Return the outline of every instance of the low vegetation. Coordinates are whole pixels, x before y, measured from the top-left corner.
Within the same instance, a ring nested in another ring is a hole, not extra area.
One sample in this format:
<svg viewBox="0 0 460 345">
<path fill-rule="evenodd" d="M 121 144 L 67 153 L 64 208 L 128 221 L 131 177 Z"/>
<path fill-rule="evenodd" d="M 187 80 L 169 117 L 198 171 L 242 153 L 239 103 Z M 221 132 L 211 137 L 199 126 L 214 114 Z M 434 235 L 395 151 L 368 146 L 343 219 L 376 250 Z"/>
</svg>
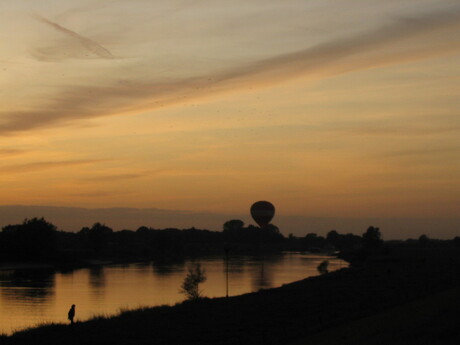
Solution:
<svg viewBox="0 0 460 345">
<path fill-rule="evenodd" d="M 317 269 L 318 271 L 321 275 L 326 274 L 330 271 L 328 271 L 329 262 L 328 260 L 324 260 L 318 265 Z"/>
<path fill-rule="evenodd" d="M 184 294 L 188 300 L 197 300 L 202 298 L 202 290 L 200 290 L 199 285 L 207 280 L 206 274 L 204 270 L 199 263 L 196 263 L 188 268 L 188 272 L 181 286 L 180 292 Z"/>
</svg>

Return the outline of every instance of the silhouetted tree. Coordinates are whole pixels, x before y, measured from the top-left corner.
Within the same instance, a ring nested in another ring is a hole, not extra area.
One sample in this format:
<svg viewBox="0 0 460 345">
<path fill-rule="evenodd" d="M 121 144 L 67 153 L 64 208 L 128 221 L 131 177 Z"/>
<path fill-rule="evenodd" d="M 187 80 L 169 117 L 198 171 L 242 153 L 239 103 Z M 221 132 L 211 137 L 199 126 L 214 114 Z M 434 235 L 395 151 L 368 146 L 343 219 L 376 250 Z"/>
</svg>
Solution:
<svg viewBox="0 0 460 345">
<path fill-rule="evenodd" d="M 328 242 L 336 247 L 338 247 L 339 242 L 340 238 L 340 237 L 339 233 L 335 230 L 330 230 L 332 231 L 329 231 L 326 237 L 326 239 Z"/>
<path fill-rule="evenodd" d="M 139 227 L 136 231 L 136 233 L 141 234 L 148 234 L 149 230 L 150 229 L 145 226 L 143 226 Z"/>
<path fill-rule="evenodd" d="M 236 232 L 243 229 L 244 227 L 244 222 L 238 219 L 233 219 L 235 220 L 230 220 L 225 222 L 223 225 L 223 232 Z"/>
<path fill-rule="evenodd" d="M 326 240 L 323 236 L 319 236 L 315 233 L 308 233 L 303 239 L 303 247 L 308 250 L 318 250 L 323 248 L 326 244 Z"/>
<path fill-rule="evenodd" d="M 205 270 L 200 267 L 202 266 L 198 263 L 188 268 L 188 272 L 181 286 L 180 292 L 186 295 L 187 299 L 192 300 L 196 300 L 202 297 L 202 292 L 199 288 L 199 284 L 205 282 L 207 278 L 206 275 Z"/>
<path fill-rule="evenodd" d="M 420 236 L 418 240 L 420 247 L 425 248 L 429 245 L 430 241 L 430 240 L 427 235 L 424 234 Z"/>
<path fill-rule="evenodd" d="M 460 248 L 460 237 L 458 236 L 456 236 L 453 240 L 455 247 L 456 247 Z"/>
<path fill-rule="evenodd" d="M 33 218 L 31 219 L 25 219 L 22 224 L 12 225 L 8 225 L 2 228 L 4 234 L 4 238 L 9 244 L 9 249 L 13 255 L 20 259 L 34 260 L 39 259 L 49 259 L 54 258 L 57 252 L 57 230 L 56 226 L 48 222 L 43 218 Z"/>
<path fill-rule="evenodd" d="M 276 225 L 272 224 L 268 224 L 268 225 L 260 229 L 261 235 L 261 240 L 262 242 L 275 243 L 284 240 L 284 236 L 280 233 L 279 229 Z"/>
<path fill-rule="evenodd" d="M 107 245 L 112 234 L 113 230 L 104 224 L 99 223 L 95 223 L 88 232 L 88 237 L 96 254 L 101 254 L 101 253 Z"/>
<path fill-rule="evenodd" d="M 381 247 L 383 243 L 383 241 L 381 238 L 380 228 L 376 227 L 370 226 L 367 230 L 362 236 L 364 242 L 364 246 L 369 249 L 373 249 Z"/>
</svg>

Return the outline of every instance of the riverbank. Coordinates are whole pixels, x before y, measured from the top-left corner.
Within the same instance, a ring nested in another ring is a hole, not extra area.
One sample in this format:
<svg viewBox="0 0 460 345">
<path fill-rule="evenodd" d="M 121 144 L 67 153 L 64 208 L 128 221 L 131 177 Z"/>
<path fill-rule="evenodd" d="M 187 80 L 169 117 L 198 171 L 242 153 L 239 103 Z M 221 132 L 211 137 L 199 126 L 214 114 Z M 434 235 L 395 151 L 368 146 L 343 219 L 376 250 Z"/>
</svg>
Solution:
<svg viewBox="0 0 460 345">
<path fill-rule="evenodd" d="M 366 320 L 396 308 L 432 298 L 439 293 L 458 287 L 460 255 L 458 250 L 426 250 L 396 251 L 382 257 L 373 258 L 361 266 L 344 269 L 321 276 L 307 279 L 276 288 L 229 298 L 217 298 L 179 304 L 173 307 L 158 307 L 126 312 L 111 318 L 98 318 L 71 326 L 61 325 L 49 325 L 20 332 L 2 339 L 5 344 L 29 344 L 33 343 L 60 344 L 98 344 L 102 343 L 123 344 L 286 344 L 303 342 L 308 345 L 316 336 L 323 340 L 326 335 L 336 332 L 337 336 L 322 344 L 342 344 L 340 327 L 355 327 L 356 332 L 360 332 L 359 320 Z M 389 323 L 387 328 L 383 323 L 381 328 L 386 332 L 392 331 L 395 327 Z M 452 290 L 446 301 L 455 297 L 458 290 Z M 401 321 L 408 327 L 412 323 L 408 317 Z M 443 344 L 455 344 L 448 339 Z M 417 329 L 422 335 L 426 328 Z M 449 321 L 456 320 L 450 313 Z M 454 340 L 455 333 L 449 337 Z"/>
</svg>

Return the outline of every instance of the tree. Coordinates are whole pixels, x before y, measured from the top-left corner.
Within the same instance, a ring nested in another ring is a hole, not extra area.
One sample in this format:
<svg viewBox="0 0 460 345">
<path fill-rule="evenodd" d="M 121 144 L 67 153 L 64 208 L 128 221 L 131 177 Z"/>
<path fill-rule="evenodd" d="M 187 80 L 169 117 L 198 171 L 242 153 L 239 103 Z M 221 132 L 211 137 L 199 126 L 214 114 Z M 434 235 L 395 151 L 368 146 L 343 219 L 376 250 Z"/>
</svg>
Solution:
<svg viewBox="0 0 460 345">
<path fill-rule="evenodd" d="M 337 246 L 339 242 L 340 236 L 336 230 L 332 230 L 328 232 L 326 238 L 327 242 L 335 246 Z"/>
<path fill-rule="evenodd" d="M 205 282 L 207 279 L 206 275 L 205 270 L 200 267 L 202 266 L 198 263 L 188 268 L 188 272 L 181 286 L 180 292 L 186 295 L 188 300 L 199 300 L 202 296 L 202 292 L 199 288 L 199 284 Z"/>
<path fill-rule="evenodd" d="M 6 236 L 5 238 L 9 244 L 7 250 L 20 259 L 34 260 L 39 259 L 50 259 L 54 257 L 57 252 L 57 230 L 56 226 L 48 222 L 43 218 L 33 218 L 31 219 L 25 219 L 22 224 L 10 225 L 3 227 L 3 232 Z"/>
<path fill-rule="evenodd" d="M 430 242 L 430 240 L 427 235 L 424 234 L 420 236 L 418 240 L 419 244 L 422 248 L 424 248 L 428 246 Z"/>
<path fill-rule="evenodd" d="M 323 248 L 326 244 L 326 240 L 323 236 L 319 236 L 315 233 L 308 233 L 302 240 L 303 246 L 305 249 L 310 250 L 316 250 L 320 248 Z"/>
<path fill-rule="evenodd" d="M 92 228 L 88 230 L 88 237 L 91 243 L 96 254 L 100 254 L 108 242 L 113 233 L 113 230 L 104 224 L 99 223 L 95 223 Z"/>
<path fill-rule="evenodd" d="M 230 242 L 248 242 L 250 236 L 253 233 L 244 227 L 244 222 L 238 219 L 235 219 L 227 221 L 223 224 L 223 236 L 225 241 Z"/>
<path fill-rule="evenodd" d="M 236 231 L 243 229 L 244 225 L 244 222 L 238 219 L 233 219 L 235 220 L 230 220 L 224 223 L 223 227 L 223 231 L 225 232 L 229 232 Z"/>
<path fill-rule="evenodd" d="M 362 236 L 364 243 L 365 248 L 373 249 L 381 247 L 383 243 L 383 241 L 381 238 L 380 228 L 376 227 L 370 226 L 367 230 Z"/>
<path fill-rule="evenodd" d="M 456 236 L 453 240 L 455 247 L 460 248 L 460 237 L 458 236 Z"/>
</svg>

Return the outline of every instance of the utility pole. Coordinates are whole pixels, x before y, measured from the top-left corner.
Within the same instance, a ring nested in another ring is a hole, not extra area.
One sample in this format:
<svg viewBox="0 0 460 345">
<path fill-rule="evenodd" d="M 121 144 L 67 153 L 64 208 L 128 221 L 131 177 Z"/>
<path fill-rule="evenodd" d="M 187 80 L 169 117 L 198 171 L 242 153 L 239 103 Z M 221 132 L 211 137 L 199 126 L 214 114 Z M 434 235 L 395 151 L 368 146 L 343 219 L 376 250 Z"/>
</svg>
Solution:
<svg viewBox="0 0 460 345">
<path fill-rule="evenodd" d="M 228 299 L 229 295 L 228 295 L 229 293 L 229 251 L 230 249 L 228 245 L 225 245 L 224 249 L 225 253 L 226 269 L 226 296 Z"/>
</svg>

